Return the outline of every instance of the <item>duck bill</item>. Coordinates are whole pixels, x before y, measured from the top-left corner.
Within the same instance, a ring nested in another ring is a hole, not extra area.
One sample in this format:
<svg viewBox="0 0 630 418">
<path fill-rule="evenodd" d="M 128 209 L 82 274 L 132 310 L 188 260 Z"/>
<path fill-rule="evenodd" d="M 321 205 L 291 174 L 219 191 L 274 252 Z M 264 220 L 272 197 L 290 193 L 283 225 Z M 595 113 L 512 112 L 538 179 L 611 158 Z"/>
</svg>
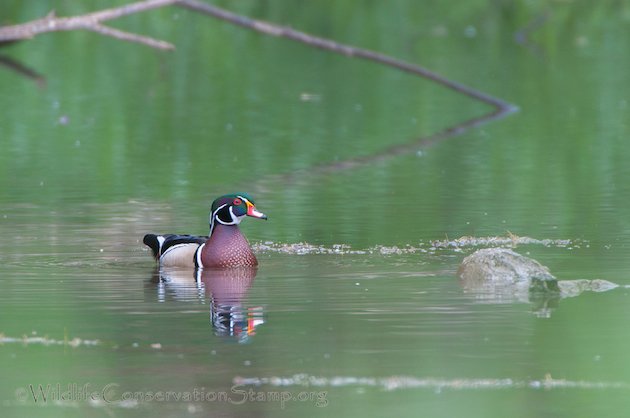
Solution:
<svg viewBox="0 0 630 418">
<path fill-rule="evenodd" d="M 263 213 L 258 211 L 254 205 L 252 205 L 248 204 L 247 212 L 247 216 L 253 217 L 255 218 L 267 220 L 267 216 Z"/>
</svg>

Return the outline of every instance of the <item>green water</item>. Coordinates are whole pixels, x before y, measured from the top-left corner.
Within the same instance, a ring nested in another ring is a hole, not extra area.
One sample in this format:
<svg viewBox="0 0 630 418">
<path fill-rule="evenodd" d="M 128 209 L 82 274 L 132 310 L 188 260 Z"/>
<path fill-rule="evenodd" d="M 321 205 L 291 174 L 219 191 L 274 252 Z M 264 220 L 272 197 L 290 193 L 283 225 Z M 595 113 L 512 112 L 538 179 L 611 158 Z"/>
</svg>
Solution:
<svg viewBox="0 0 630 418">
<path fill-rule="evenodd" d="M 236 416 L 625 417 L 630 406 L 628 291 L 624 288 L 565 299 L 545 309 L 533 303 L 485 298 L 464 292 L 455 275 L 460 260 L 477 247 L 438 247 L 433 241 L 459 238 L 515 235 L 561 241 L 517 246 L 516 251 L 541 261 L 560 279 L 604 279 L 628 286 L 630 239 L 629 133 L 630 1 L 552 2 L 472 1 L 456 5 L 440 2 L 351 0 L 332 2 L 248 1 L 225 5 L 235 11 L 408 60 L 519 106 L 519 112 L 426 147 L 419 145 L 403 155 L 389 155 L 390 146 L 412 143 L 492 109 L 410 74 L 253 33 L 179 9 L 166 8 L 114 21 L 112 26 L 168 40 L 178 47 L 169 54 L 83 32 L 51 34 L 0 49 L 0 54 L 38 73 L 45 81 L 36 81 L 0 66 L 0 372 L 1 416 Z M 141 239 L 145 232 L 207 233 L 208 206 L 217 195 L 240 190 L 250 192 L 270 221 L 245 220 L 241 228 L 255 247 L 261 265 L 254 276 L 225 277 L 178 272 L 160 277 Z M 54 7 L 60 16 L 96 10 L 102 2 L 4 1 L 0 25 L 43 16 Z M 540 20 L 525 45 L 514 40 L 518 31 Z M 358 157 L 370 161 L 345 170 L 334 164 Z M 44 402 L 38 387 L 51 387 Z"/>
</svg>

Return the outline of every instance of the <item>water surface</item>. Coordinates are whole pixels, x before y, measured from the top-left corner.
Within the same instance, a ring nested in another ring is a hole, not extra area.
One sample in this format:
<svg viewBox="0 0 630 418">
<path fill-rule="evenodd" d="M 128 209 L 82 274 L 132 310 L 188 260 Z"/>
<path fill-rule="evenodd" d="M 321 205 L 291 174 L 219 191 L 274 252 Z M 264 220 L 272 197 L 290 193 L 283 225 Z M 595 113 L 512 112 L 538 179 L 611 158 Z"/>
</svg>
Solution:
<svg viewBox="0 0 630 418">
<path fill-rule="evenodd" d="M 485 106 L 405 73 L 254 34 L 179 10 L 166 9 L 119 21 L 120 27 L 170 39 L 178 47 L 174 53 L 161 53 L 86 33 L 58 33 L 6 48 L 1 52 L 45 77 L 44 86 L 5 68 L 0 69 L 0 260 L 1 406 L 3 416 L 406 416 L 527 417 L 626 416 L 630 387 L 627 289 L 585 294 L 546 305 L 466 293 L 455 275 L 462 257 L 488 244 L 456 246 L 447 244 L 462 236 L 507 238 L 500 245 L 511 247 L 510 234 L 534 238 L 514 249 L 545 264 L 560 279 L 604 279 L 628 286 L 630 242 L 628 168 L 628 83 L 628 2 L 533 4 L 469 2 L 456 8 L 400 0 L 386 5 L 360 1 L 298 6 L 279 1 L 233 5 L 241 12 L 386 53 L 423 65 L 520 106 L 517 114 L 401 155 L 387 155 L 389 147 L 413 142 L 489 111 Z M 217 195 L 238 190 L 249 191 L 270 221 L 247 220 L 241 225 L 261 260 L 258 271 L 227 274 L 158 271 L 140 240 L 145 232 L 207 233 L 208 207 Z M 40 16 L 53 7 L 52 2 L 8 2 L 9 22 Z M 513 36 L 537 18 L 544 22 L 523 45 Z M 382 156 L 346 170 L 335 164 L 350 158 Z M 66 5 L 53 5 L 59 14 L 75 13 Z"/>
</svg>

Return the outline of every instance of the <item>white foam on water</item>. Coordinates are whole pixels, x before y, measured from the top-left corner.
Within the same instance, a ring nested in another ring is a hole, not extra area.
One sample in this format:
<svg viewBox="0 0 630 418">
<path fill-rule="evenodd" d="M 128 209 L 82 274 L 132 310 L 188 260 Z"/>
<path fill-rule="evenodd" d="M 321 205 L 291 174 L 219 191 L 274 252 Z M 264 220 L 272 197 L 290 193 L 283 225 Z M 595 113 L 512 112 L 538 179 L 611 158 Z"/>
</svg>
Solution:
<svg viewBox="0 0 630 418">
<path fill-rule="evenodd" d="M 46 346 L 57 345 L 61 345 L 73 347 L 86 346 L 95 346 L 100 344 L 100 340 L 87 340 L 76 337 L 69 339 L 58 340 L 45 336 L 43 337 L 35 335 L 29 336 L 25 335 L 21 337 L 9 337 L 0 333 L 0 344 L 4 344 L 17 343 L 25 345 L 30 345 L 37 344 Z"/>
<path fill-rule="evenodd" d="M 523 237 L 512 235 L 504 237 L 462 237 L 451 240 L 447 239 L 400 246 L 393 246 L 377 245 L 363 249 L 354 249 L 351 245 L 342 243 L 327 246 L 312 244 L 307 242 L 287 243 L 268 241 L 252 244 L 254 251 L 262 253 L 279 253 L 293 255 L 312 255 L 316 254 L 333 255 L 379 255 L 432 254 L 442 250 L 459 251 L 466 248 L 485 247 L 514 247 L 520 245 L 541 245 L 547 247 L 555 247 L 573 249 L 588 245 L 588 241 L 565 239 L 537 239 L 529 237 Z"/>
<path fill-rule="evenodd" d="M 543 389 L 547 390 L 556 389 L 611 389 L 630 390 L 630 384 L 625 382 L 613 382 L 555 379 L 548 375 L 538 380 L 522 380 L 507 378 L 460 378 L 452 379 L 426 378 L 406 376 L 371 377 L 338 376 L 328 377 L 316 376 L 305 374 L 296 374 L 292 376 L 282 377 L 278 376 L 264 377 L 235 377 L 232 382 L 236 385 L 290 387 L 294 386 L 305 387 L 344 387 L 349 386 L 372 387 L 389 391 L 404 389 L 457 390 L 527 389 Z"/>
</svg>

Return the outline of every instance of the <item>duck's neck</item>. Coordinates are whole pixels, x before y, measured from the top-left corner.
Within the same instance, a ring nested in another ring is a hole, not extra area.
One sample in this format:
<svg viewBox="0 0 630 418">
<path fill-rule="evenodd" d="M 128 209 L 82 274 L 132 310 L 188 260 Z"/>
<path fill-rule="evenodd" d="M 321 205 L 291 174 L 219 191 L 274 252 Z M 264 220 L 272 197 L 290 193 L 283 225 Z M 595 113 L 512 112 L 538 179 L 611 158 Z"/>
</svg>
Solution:
<svg viewBox="0 0 630 418">
<path fill-rule="evenodd" d="M 230 219 L 221 220 L 221 216 L 222 217 L 228 216 L 223 213 L 218 212 L 212 217 L 210 225 L 210 231 L 209 236 L 212 236 L 217 226 L 229 227 L 234 226 L 238 231 L 238 225 L 242 219 L 238 217 L 233 217 L 229 212 Z"/>
<path fill-rule="evenodd" d="M 201 262 L 204 267 L 230 267 L 253 266 L 257 266 L 257 261 L 251 249 L 247 240 L 238 227 L 238 225 L 224 225 L 220 223 L 215 223 L 210 235 L 203 248 L 201 254 Z"/>
</svg>

